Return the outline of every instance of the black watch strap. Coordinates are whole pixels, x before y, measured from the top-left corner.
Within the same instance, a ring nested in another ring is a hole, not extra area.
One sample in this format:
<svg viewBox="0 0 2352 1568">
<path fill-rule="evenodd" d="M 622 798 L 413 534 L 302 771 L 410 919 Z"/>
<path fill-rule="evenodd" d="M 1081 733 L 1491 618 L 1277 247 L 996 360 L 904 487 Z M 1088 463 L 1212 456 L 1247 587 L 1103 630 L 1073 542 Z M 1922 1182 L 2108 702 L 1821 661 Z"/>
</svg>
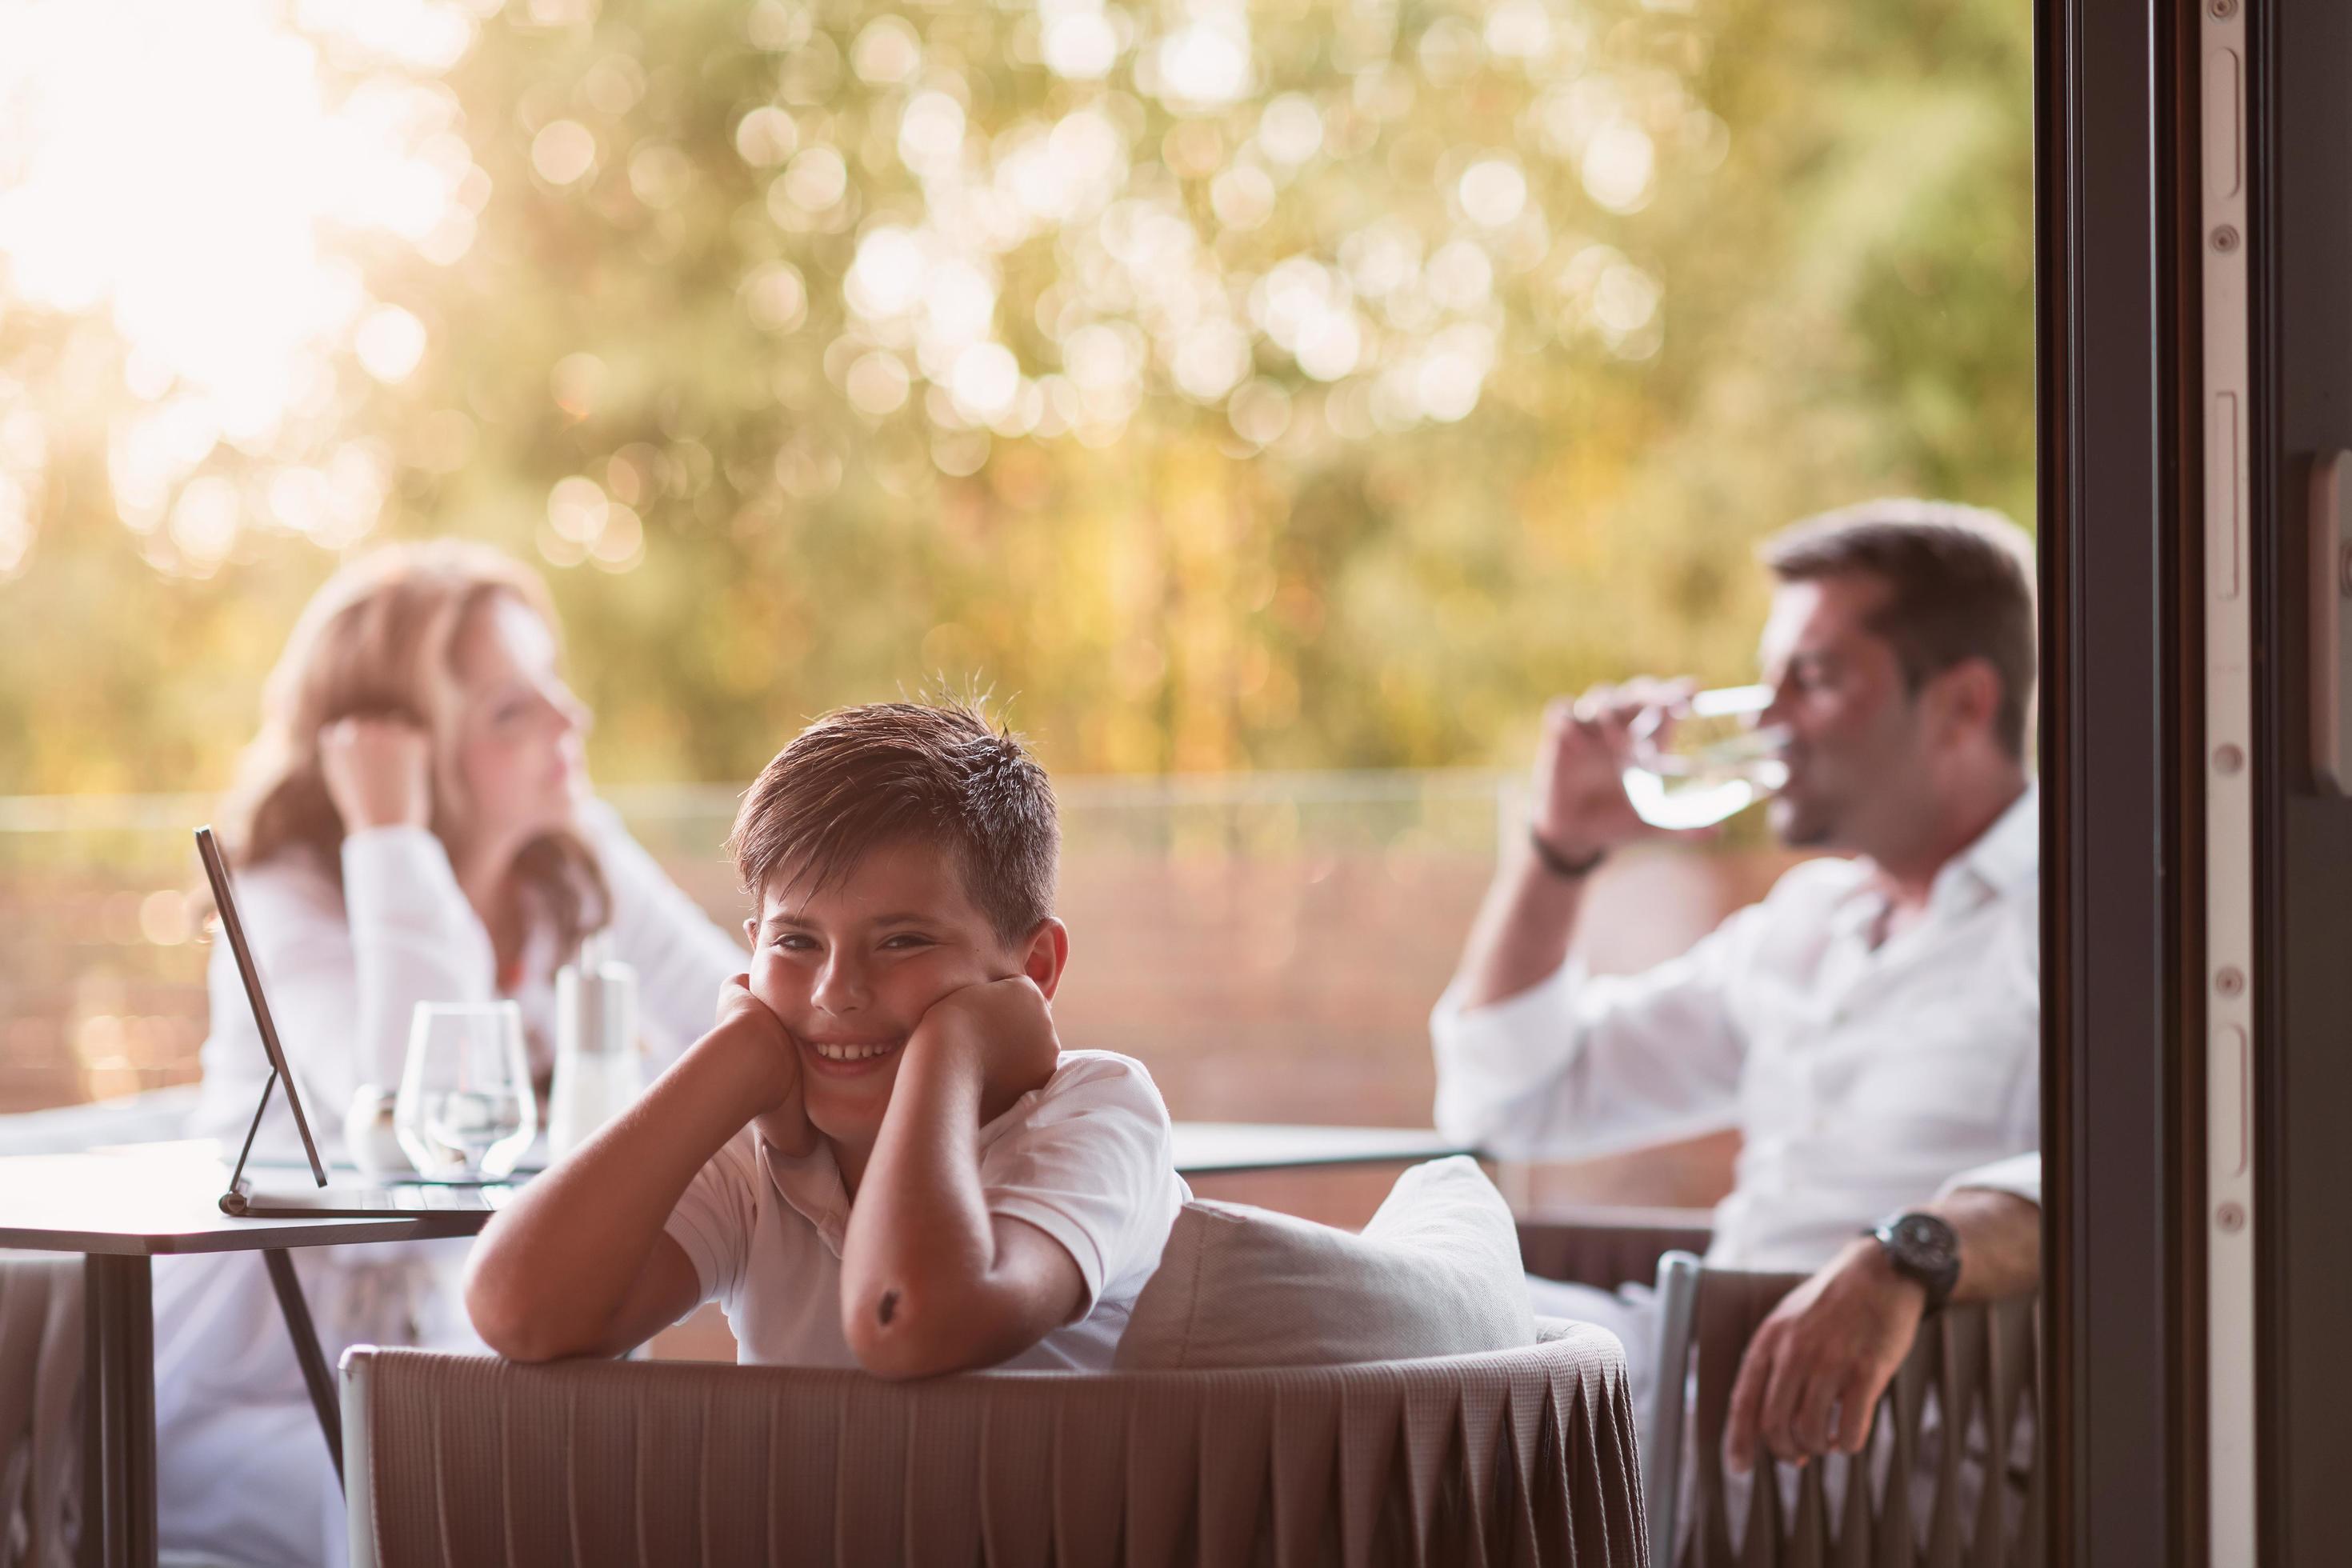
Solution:
<svg viewBox="0 0 2352 1568">
<path fill-rule="evenodd" d="M 1580 859 L 1571 858 L 1544 838 L 1538 831 L 1530 826 L 1528 835 L 1529 842 L 1538 860 L 1549 872 L 1567 879 L 1578 879 L 1591 875 L 1608 856 L 1606 847 L 1594 850 Z"/>
<path fill-rule="evenodd" d="M 1933 1312 L 1946 1303 L 1958 1280 L 1960 1269 L 1959 1239 L 1956 1229 L 1938 1216 L 1918 1212 L 1908 1212 L 1890 1217 L 1864 1233 L 1876 1241 L 1896 1272 L 1919 1283 L 1926 1292 L 1927 1311 Z"/>
</svg>

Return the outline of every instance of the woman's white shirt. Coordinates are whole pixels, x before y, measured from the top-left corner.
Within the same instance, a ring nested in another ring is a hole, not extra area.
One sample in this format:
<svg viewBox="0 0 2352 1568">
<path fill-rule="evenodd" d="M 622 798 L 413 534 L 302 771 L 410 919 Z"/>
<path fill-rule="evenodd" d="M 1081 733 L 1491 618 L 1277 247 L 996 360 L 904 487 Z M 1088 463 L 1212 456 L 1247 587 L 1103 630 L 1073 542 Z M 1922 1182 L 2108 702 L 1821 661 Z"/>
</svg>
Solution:
<svg viewBox="0 0 2352 1568">
<path fill-rule="evenodd" d="M 492 940 L 461 889 L 441 841 L 422 826 L 364 829 L 343 839 L 341 890 L 322 868 L 293 854 L 236 874 L 236 891 L 275 1023 L 322 1153 L 341 1152 L 341 1122 L 361 1084 L 397 1088 L 415 1004 L 498 1000 L 499 994 Z M 612 895 L 611 953 L 637 971 L 641 1029 L 662 1068 L 709 1026 L 724 981 L 748 967 L 746 952 L 677 888 L 601 802 L 583 810 L 581 829 L 596 854 Z M 194 1135 L 242 1140 L 269 1070 L 257 1026 L 226 942 L 215 942 L 208 973 L 209 1027 Z M 541 931 L 523 952 L 522 983 L 514 993 L 541 1059 L 554 1037 L 552 937 Z M 276 1158 L 300 1157 L 290 1112 L 276 1095 L 256 1147 Z"/>
<path fill-rule="evenodd" d="M 348 835 L 341 847 L 342 888 L 317 862 L 291 854 L 236 873 L 236 895 L 276 1026 L 323 1158 L 341 1157 L 342 1118 L 361 1083 L 396 1088 L 416 1002 L 496 1000 L 499 994 L 492 940 L 462 892 L 441 841 L 423 827 L 382 827 Z M 159 1259 L 153 1273 L 165 1544 L 198 1547 L 240 1539 L 276 1510 L 299 1516 L 327 1455 L 315 1428 L 272 1407 L 307 1401 L 299 1366 L 258 1257 L 226 1254 Z M 747 953 L 663 873 L 607 806 L 592 803 L 580 822 L 611 889 L 611 955 L 637 970 L 640 1027 L 658 1071 L 710 1026 L 724 982 L 747 968 Z M 358 1342 L 479 1349 L 455 1291 L 467 1241 L 299 1249 L 291 1253 L 330 1362 Z M 211 1024 L 192 1134 L 220 1139 L 231 1158 L 245 1135 L 269 1070 L 257 1025 L 226 941 L 215 942 L 207 976 Z M 544 934 L 526 947 L 514 992 L 541 1058 L 553 1037 L 553 940 Z M 238 1444 L 270 1443 L 284 1433 L 285 1490 L 273 1497 L 244 1496 L 226 1484 Z M 283 1094 L 273 1094 L 256 1153 L 299 1160 L 299 1145 Z M 341 1519 L 323 1520 L 325 1549 L 335 1545 Z"/>
</svg>

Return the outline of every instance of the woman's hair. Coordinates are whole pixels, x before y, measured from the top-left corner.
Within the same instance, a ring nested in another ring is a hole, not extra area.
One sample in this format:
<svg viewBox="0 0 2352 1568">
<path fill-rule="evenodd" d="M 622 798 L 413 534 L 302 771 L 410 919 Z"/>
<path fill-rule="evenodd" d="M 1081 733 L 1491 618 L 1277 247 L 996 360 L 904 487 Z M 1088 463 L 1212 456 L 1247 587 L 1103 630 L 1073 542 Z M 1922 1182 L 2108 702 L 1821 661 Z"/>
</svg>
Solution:
<svg viewBox="0 0 2352 1568">
<path fill-rule="evenodd" d="M 307 605 L 264 689 L 262 728 L 240 760 L 237 778 L 223 808 L 224 836 L 238 864 L 258 864 L 289 853 L 308 853 L 340 887 L 343 824 L 325 784 L 318 748 L 321 729 L 346 716 L 392 717 L 419 725 L 431 739 L 432 830 L 453 851 L 463 845 L 473 816 L 451 744 L 461 709 L 453 659 L 457 640 L 473 616 L 502 595 L 536 612 L 554 635 L 558 626 L 545 585 L 534 574 L 500 552 L 466 541 L 442 540 L 379 548 L 339 571 Z M 575 834 L 558 829 L 530 841 L 518 855 L 512 870 L 534 916 L 551 924 L 563 956 L 610 918 L 610 890 L 590 848 Z"/>
</svg>

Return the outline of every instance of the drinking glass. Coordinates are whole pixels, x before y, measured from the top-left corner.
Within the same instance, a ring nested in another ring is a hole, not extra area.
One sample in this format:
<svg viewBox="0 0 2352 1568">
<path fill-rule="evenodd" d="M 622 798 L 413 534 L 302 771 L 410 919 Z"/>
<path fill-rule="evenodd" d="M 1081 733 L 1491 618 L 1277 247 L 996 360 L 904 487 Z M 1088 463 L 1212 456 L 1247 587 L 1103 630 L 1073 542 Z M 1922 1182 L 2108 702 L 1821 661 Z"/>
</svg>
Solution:
<svg viewBox="0 0 2352 1568">
<path fill-rule="evenodd" d="M 537 1132 L 537 1114 L 519 1005 L 508 1001 L 489 1004 L 419 1003 L 414 1013 L 406 1061 L 394 1110 L 395 1134 L 419 1174 L 431 1181 L 476 1181 L 508 1177 Z"/>
<path fill-rule="evenodd" d="M 1633 724 L 1631 757 L 1622 777 L 1635 813 L 1652 826 L 1673 829 L 1699 828 L 1720 823 L 1780 789 L 1787 782 L 1788 769 L 1778 754 L 1788 738 L 1783 728 L 1758 728 L 1754 720 L 1772 703 L 1773 688 L 1758 685 L 1699 690 L 1681 703 L 1645 710 Z"/>
</svg>

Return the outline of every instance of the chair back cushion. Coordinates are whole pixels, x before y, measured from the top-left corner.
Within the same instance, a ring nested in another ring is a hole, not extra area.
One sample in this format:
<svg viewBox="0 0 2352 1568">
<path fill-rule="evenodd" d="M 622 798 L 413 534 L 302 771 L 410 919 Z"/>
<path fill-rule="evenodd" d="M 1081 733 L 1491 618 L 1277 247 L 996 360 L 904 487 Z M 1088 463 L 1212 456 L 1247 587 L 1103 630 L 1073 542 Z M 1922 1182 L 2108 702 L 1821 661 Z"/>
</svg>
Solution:
<svg viewBox="0 0 2352 1568">
<path fill-rule="evenodd" d="M 530 1367 L 481 1357 L 357 1347 L 341 1367 L 354 1568 L 449 1568 L 449 1564 L 826 1565 L 1127 1563 L 1131 1568 L 1297 1568 L 1339 1563 L 1639 1568 L 1647 1555 L 1623 1354 L 1612 1337 L 1587 1325 L 1553 1325 L 1554 1338 L 1502 1353 L 1398 1363 L 1230 1373 L 992 1373 L 893 1384 L 844 1370 L 579 1360 Z"/>
<path fill-rule="evenodd" d="M 1472 1158 L 1457 1156 L 1409 1168 L 1360 1235 L 1242 1205 L 1193 1201 L 1179 1215 L 1157 1271 L 1137 1301 L 1113 1364 L 1120 1371 L 1235 1369 L 1322 1365 L 1503 1351 L 1533 1343 L 1536 1331 L 1512 1215 L 1501 1195 Z"/>
</svg>

